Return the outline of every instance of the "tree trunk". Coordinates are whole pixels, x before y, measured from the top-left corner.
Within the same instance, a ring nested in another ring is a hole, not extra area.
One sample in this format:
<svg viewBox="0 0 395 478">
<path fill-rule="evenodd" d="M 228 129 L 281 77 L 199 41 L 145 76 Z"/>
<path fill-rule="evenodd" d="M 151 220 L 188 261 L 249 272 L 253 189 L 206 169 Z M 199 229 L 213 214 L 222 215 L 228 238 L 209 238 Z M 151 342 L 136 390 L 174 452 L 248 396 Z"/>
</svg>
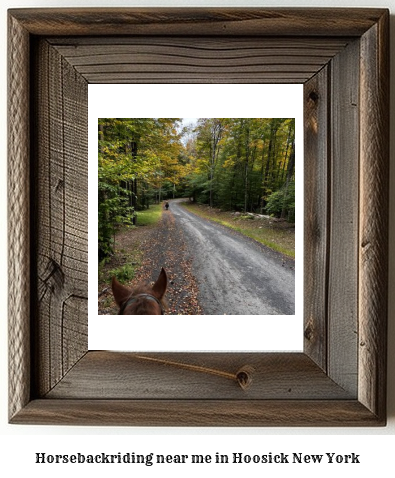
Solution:
<svg viewBox="0 0 395 478">
<path fill-rule="evenodd" d="M 295 165 L 295 156 L 294 143 L 293 141 L 290 156 L 287 169 L 287 176 L 284 194 L 283 205 L 282 211 L 281 214 L 281 218 L 285 218 L 286 210 L 286 203 L 288 192 L 288 187 L 294 173 Z"/>
</svg>

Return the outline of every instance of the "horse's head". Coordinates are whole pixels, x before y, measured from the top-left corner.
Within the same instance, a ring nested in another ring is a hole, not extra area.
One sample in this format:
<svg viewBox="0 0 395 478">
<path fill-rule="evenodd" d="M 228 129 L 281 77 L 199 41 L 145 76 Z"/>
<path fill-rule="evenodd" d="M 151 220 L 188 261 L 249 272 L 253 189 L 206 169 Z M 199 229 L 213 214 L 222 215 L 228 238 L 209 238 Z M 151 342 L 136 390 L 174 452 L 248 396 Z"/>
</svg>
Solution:
<svg viewBox="0 0 395 478">
<path fill-rule="evenodd" d="M 119 283 L 114 276 L 112 280 L 112 289 L 115 300 L 119 308 L 119 315 L 164 315 L 164 297 L 167 287 L 167 276 L 165 270 L 162 268 L 158 278 L 153 286 L 145 285 L 138 286 L 133 290 Z"/>
</svg>

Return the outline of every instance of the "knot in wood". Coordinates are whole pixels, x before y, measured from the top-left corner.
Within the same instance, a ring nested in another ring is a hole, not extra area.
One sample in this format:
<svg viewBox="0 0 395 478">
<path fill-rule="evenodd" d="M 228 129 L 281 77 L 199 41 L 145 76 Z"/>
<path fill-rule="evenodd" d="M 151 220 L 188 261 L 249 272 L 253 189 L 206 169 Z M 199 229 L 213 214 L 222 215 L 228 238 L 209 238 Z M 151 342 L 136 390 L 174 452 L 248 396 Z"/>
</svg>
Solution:
<svg viewBox="0 0 395 478">
<path fill-rule="evenodd" d="M 313 327 L 311 323 L 308 323 L 305 329 L 304 334 L 305 339 L 310 341 L 311 340 L 312 340 L 314 334 L 313 329 Z"/>
<path fill-rule="evenodd" d="M 310 100 L 314 103 L 316 104 L 318 102 L 319 98 L 319 96 L 317 92 L 315 91 L 311 91 L 309 94 L 309 100 Z"/>
</svg>

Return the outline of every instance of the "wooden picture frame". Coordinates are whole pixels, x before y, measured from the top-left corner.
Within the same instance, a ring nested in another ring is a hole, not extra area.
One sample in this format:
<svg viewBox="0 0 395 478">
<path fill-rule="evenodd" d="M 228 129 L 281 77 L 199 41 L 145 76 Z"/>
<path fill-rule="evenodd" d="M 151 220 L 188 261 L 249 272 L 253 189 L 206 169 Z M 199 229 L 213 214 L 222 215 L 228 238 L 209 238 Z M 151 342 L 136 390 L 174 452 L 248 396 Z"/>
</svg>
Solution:
<svg viewBox="0 0 395 478">
<path fill-rule="evenodd" d="M 173 426 L 383 426 L 386 422 L 386 354 L 389 132 L 389 10 L 374 9 L 113 9 L 14 9 L 9 14 L 9 421 L 18 424 Z M 305 111 L 305 250 L 304 353 L 150 353 L 143 360 L 138 354 L 87 350 L 87 85 L 91 83 L 201 83 L 303 83 Z"/>
</svg>

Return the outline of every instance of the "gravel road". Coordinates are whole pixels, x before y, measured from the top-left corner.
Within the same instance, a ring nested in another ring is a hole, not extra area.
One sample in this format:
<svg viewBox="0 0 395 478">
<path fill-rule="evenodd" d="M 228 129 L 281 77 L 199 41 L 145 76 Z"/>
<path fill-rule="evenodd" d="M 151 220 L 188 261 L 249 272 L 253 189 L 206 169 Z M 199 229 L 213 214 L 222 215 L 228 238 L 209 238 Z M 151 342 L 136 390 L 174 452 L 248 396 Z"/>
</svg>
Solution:
<svg viewBox="0 0 395 478">
<path fill-rule="evenodd" d="M 198 299 L 204 315 L 293 315 L 295 307 L 295 284 L 294 261 L 230 229 L 202 218 L 191 213 L 180 205 L 180 200 L 173 200 L 170 206 L 170 210 L 174 218 L 176 229 L 182 230 L 188 245 L 189 253 L 192 258 L 192 270 L 197 282 L 199 290 Z"/>
</svg>

